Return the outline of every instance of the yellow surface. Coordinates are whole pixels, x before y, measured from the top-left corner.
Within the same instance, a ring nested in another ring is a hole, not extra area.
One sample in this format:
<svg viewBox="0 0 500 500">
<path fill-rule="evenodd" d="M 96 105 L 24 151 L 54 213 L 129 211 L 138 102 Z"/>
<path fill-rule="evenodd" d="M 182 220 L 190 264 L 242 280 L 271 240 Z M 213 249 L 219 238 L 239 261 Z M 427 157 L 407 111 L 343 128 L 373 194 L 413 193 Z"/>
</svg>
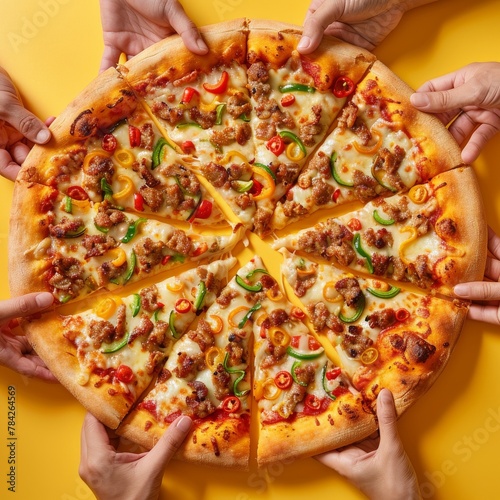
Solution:
<svg viewBox="0 0 500 500">
<path fill-rule="evenodd" d="M 433 387 L 401 420 L 399 426 L 406 449 L 416 469 L 424 497 L 446 499 L 499 498 L 498 463 L 500 444 L 500 328 L 468 321 L 449 365 Z M 15 80 L 28 107 L 42 117 L 57 115 L 95 75 L 98 70 L 102 48 L 98 2 L 70 0 L 16 0 L 2 3 L 0 21 L 0 62 Z M 4 369 L 0 371 L 0 498 L 74 500 L 94 497 L 78 476 L 80 426 L 85 411 L 62 387 L 31 380 Z M 499 59 L 500 35 L 500 8 L 497 0 L 444 0 L 407 13 L 400 25 L 376 51 L 377 56 L 402 78 L 415 88 L 431 77 L 440 75 L 476 60 L 485 61 Z M 165 475 L 162 497 L 176 499 L 278 499 L 331 498 L 356 499 L 362 496 L 342 478 L 311 458 L 291 464 L 276 464 L 263 470 L 246 473 L 196 468 L 185 464 L 171 463 Z M 268 18 L 301 24 L 309 0 L 281 2 L 265 0 L 183 0 L 186 10 L 199 26 L 242 16 Z M 498 161 L 500 157 L 500 136 L 485 148 L 476 164 L 490 225 L 500 231 L 500 207 Z M 16 463 L 17 485 L 15 494 L 8 491 L 8 474 L 7 386 L 16 387 Z M 8 297 L 6 250 L 11 184 L 2 179 L 0 183 L 3 216 L 0 220 L 0 299 Z"/>
</svg>

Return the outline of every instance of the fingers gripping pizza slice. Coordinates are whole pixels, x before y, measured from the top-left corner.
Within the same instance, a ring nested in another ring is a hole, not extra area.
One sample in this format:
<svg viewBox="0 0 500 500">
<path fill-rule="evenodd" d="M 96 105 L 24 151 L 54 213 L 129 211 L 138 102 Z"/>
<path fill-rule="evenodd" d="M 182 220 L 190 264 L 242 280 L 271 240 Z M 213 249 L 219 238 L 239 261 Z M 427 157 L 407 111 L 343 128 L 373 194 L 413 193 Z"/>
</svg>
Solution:
<svg viewBox="0 0 500 500">
<path fill-rule="evenodd" d="M 316 331 L 329 340 L 337 352 L 342 370 L 348 377 L 354 388 L 362 394 L 365 402 L 371 404 L 382 387 L 386 387 L 392 391 L 399 411 L 403 411 L 421 396 L 432 384 L 444 367 L 458 338 L 467 314 L 467 307 L 465 303 L 410 293 L 378 280 L 364 279 L 342 271 L 330 265 L 320 265 L 292 254 L 284 250 L 283 274 L 304 306 Z"/>
<path fill-rule="evenodd" d="M 202 259 L 217 257 L 231 250 L 241 238 L 241 227 L 221 234 L 201 234 L 190 228 L 183 230 L 162 222 L 119 210 L 114 204 L 106 199 L 101 203 L 94 203 L 89 200 L 77 200 L 51 187 L 17 181 L 15 189 L 11 227 L 18 239 L 11 239 L 11 250 L 9 256 L 11 263 L 10 281 L 12 293 L 17 295 L 42 290 L 50 291 L 60 303 L 83 297 L 103 287 L 113 288 L 137 281 L 188 262 L 196 262 Z"/>
<path fill-rule="evenodd" d="M 157 283 L 129 296 L 100 295 L 93 308 L 78 314 L 65 316 L 52 312 L 35 321 L 26 321 L 25 330 L 31 343 L 54 374 L 81 403 L 107 426 L 115 429 L 151 381 L 161 363 L 170 353 L 174 342 L 181 337 L 198 314 L 213 303 L 227 278 L 229 269 L 234 265 L 235 259 L 233 258 L 192 269 L 178 276 Z"/>
<path fill-rule="evenodd" d="M 177 455 L 178 458 L 207 464 L 246 467 L 248 463 L 250 450 L 249 437 L 249 399 L 250 385 L 249 360 L 249 345 L 252 335 L 252 323 L 266 296 L 277 293 L 277 283 L 267 272 L 259 258 L 255 257 L 238 272 L 207 311 L 205 317 L 175 345 L 174 351 L 166 363 L 154 387 L 130 414 L 119 429 L 119 433 L 149 448 L 153 445 L 172 421 L 180 414 L 187 414 L 195 420 L 191 438 L 187 438 Z"/>
<path fill-rule="evenodd" d="M 325 140 L 301 173 L 295 185 L 287 192 L 286 196 L 279 204 L 273 218 L 272 228 L 279 229 L 316 211 L 330 208 L 354 201 L 366 202 L 378 196 L 390 196 L 398 192 L 406 191 L 416 184 L 426 182 L 439 173 L 450 169 L 462 163 L 460 149 L 451 135 L 434 116 L 419 112 L 411 106 L 409 98 L 413 91 L 378 60 L 358 85 L 354 94 L 340 114 L 334 130 Z"/>
<path fill-rule="evenodd" d="M 403 282 L 410 282 L 425 290 L 432 290 L 453 296 L 453 287 L 461 281 L 472 281 L 480 279 L 483 275 L 486 255 L 476 253 L 473 249 L 486 247 L 487 229 L 484 220 L 484 211 L 479 197 L 472 196 L 466 210 L 461 204 L 449 202 L 464 185 L 473 193 L 478 189 L 476 177 L 471 167 L 463 167 L 437 175 L 429 183 L 416 185 L 406 194 L 400 194 L 387 198 L 378 198 L 368 203 L 361 209 L 318 223 L 312 228 L 289 234 L 275 241 L 273 246 L 277 249 L 283 247 L 315 255 L 362 272 Z"/>
</svg>

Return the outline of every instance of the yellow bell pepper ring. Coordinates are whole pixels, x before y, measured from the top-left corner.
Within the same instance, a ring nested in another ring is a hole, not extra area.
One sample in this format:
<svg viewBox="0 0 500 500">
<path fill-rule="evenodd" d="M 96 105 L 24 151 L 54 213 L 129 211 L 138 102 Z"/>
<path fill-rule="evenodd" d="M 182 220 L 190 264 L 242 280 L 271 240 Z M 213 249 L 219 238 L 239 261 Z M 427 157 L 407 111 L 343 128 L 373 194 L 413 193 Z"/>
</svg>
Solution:
<svg viewBox="0 0 500 500">
<path fill-rule="evenodd" d="M 117 180 L 125 185 L 124 186 L 119 192 L 113 194 L 113 198 L 117 200 L 120 199 L 125 198 L 132 194 L 132 193 L 134 189 L 134 185 L 132 180 L 130 177 L 123 175 L 118 175 Z"/>
<path fill-rule="evenodd" d="M 131 151 L 127 149 L 119 149 L 114 152 L 114 156 L 117 161 L 124 167 L 131 167 L 135 160 L 135 158 Z"/>
</svg>

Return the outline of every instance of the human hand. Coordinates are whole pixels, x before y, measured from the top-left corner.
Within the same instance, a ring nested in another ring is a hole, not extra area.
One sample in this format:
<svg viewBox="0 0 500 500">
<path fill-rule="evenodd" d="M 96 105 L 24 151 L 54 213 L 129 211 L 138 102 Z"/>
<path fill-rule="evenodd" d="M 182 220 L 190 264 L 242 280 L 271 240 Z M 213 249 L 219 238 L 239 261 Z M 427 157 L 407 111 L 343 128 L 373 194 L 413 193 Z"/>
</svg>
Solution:
<svg viewBox="0 0 500 500">
<path fill-rule="evenodd" d="M 185 438 L 191 427 L 191 419 L 186 416 L 178 417 L 169 427 L 151 451 L 139 454 L 116 451 L 118 438 L 110 437 L 111 432 L 91 414 L 87 413 L 84 420 L 81 436 L 81 452 L 79 474 L 100 500 L 121 500 L 125 498 L 129 500 L 155 500 L 159 497 L 164 469 Z"/>
<path fill-rule="evenodd" d="M 202 55 L 208 53 L 208 48 L 199 33 L 196 26 L 187 16 L 181 4 L 176 0 L 100 0 L 101 17 L 105 47 L 100 69 L 102 71 L 116 64 L 122 51 L 130 56 L 134 56 L 149 46 L 177 32 L 188 49 L 195 54 Z"/>
<path fill-rule="evenodd" d="M 26 338 L 20 335 L 15 335 L 13 331 L 16 325 L 16 318 L 26 316 L 37 313 L 45 309 L 53 303 L 53 296 L 47 292 L 41 293 L 34 293 L 0 302 L 0 364 L 29 377 L 36 377 L 48 381 L 53 382 L 57 381 L 42 361 L 36 354 Z"/>
<path fill-rule="evenodd" d="M 426 82 L 410 98 L 412 105 L 424 112 L 437 113 L 438 118 L 446 125 L 458 115 L 449 128 L 450 131 L 459 144 L 464 145 L 462 152 L 462 160 L 466 163 L 472 163 L 478 156 L 485 145 L 500 129 L 500 62 L 483 62 L 470 64 L 458 70 Z"/>
<path fill-rule="evenodd" d="M 488 229 L 488 248 L 489 254 L 487 258 L 484 281 L 464 283 L 459 284 L 454 287 L 454 293 L 460 298 L 481 302 L 474 303 L 470 306 L 468 316 L 471 319 L 490 323 L 500 325 L 500 238 L 490 226 Z M 489 301 L 483 304 L 482 301 Z"/>
<path fill-rule="evenodd" d="M 18 172 L 30 149 L 29 145 L 26 140 L 33 143 L 44 144 L 49 141 L 51 133 L 41 120 L 24 108 L 16 88 L 9 76 L 4 70 L 0 67 L 0 175 L 14 181 Z"/>
<path fill-rule="evenodd" d="M 312 0 L 305 18 L 302 38 L 297 48 L 300 53 L 305 54 L 313 52 L 319 45 L 324 34 L 334 36 L 356 45 L 372 50 L 395 28 L 406 11 L 413 8 L 437 0 L 338 0 L 334 1 L 322 0 Z"/>
<path fill-rule="evenodd" d="M 421 498 L 417 478 L 412 465 L 405 452 L 396 427 L 397 415 L 392 394 L 386 389 L 381 389 L 377 399 L 377 413 L 380 437 L 373 435 L 358 443 L 314 457 L 325 465 L 335 470 L 350 481 L 372 500 L 408 500 Z"/>
</svg>

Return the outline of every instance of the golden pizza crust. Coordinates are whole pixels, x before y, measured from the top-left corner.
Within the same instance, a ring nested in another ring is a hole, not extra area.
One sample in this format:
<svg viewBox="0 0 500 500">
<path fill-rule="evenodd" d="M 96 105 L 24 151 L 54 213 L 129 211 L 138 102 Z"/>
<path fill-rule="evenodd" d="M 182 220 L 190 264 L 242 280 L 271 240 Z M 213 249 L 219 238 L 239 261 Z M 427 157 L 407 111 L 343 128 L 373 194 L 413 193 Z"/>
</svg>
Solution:
<svg viewBox="0 0 500 500">
<path fill-rule="evenodd" d="M 300 416 L 289 422 L 281 422 L 270 424 L 261 424 L 260 428 L 257 455 L 258 466 L 277 461 L 293 460 L 315 455 L 364 439 L 377 429 L 377 424 L 374 415 L 364 407 L 360 397 L 356 397 L 351 393 L 346 393 L 330 403 L 326 411 L 316 416 Z"/>
<path fill-rule="evenodd" d="M 17 180 L 14 189 L 10 221 L 8 257 L 9 267 L 9 280 L 10 292 L 13 297 L 36 291 L 47 291 L 47 286 L 44 280 L 44 274 L 50 267 L 50 260 L 44 260 L 46 247 L 50 248 L 50 239 L 48 231 L 49 219 L 46 213 L 41 212 L 41 204 L 43 200 L 48 198 L 55 191 L 53 188 L 36 184 L 30 184 Z"/>
<path fill-rule="evenodd" d="M 249 418 L 245 416 L 241 418 L 224 418 L 220 420 L 210 420 L 210 418 L 195 421 L 192 429 L 176 454 L 173 458 L 202 465 L 230 467 L 248 469 L 250 450 Z M 136 408 L 125 418 L 117 430 L 118 434 L 142 446 L 147 449 L 151 449 L 157 442 L 169 426 L 160 426 L 151 414 L 145 410 Z"/>
<path fill-rule="evenodd" d="M 434 190 L 441 213 L 435 224 L 436 232 L 448 245 L 446 258 L 439 261 L 436 266 L 435 273 L 440 277 L 445 289 L 439 286 L 436 290 L 453 296 L 453 286 L 460 282 L 479 281 L 483 279 L 486 264 L 488 232 L 484 207 L 476 174 L 472 167 L 462 167 L 438 175 L 431 180 L 430 185 Z M 462 199 L 466 192 L 466 200 Z M 439 187 L 446 183 L 444 187 Z"/>
<path fill-rule="evenodd" d="M 67 390 L 89 411 L 104 424 L 112 429 L 116 429 L 132 406 L 133 400 L 125 397 L 121 394 L 110 395 L 109 390 L 111 386 L 104 383 L 96 388 L 96 383 L 100 381 L 100 377 L 92 373 L 88 381 L 84 386 L 78 383 L 81 372 L 75 346 L 64 337 L 63 317 L 54 311 L 46 314 L 36 321 L 24 321 L 22 327 L 30 343 L 49 369 Z"/>
</svg>

